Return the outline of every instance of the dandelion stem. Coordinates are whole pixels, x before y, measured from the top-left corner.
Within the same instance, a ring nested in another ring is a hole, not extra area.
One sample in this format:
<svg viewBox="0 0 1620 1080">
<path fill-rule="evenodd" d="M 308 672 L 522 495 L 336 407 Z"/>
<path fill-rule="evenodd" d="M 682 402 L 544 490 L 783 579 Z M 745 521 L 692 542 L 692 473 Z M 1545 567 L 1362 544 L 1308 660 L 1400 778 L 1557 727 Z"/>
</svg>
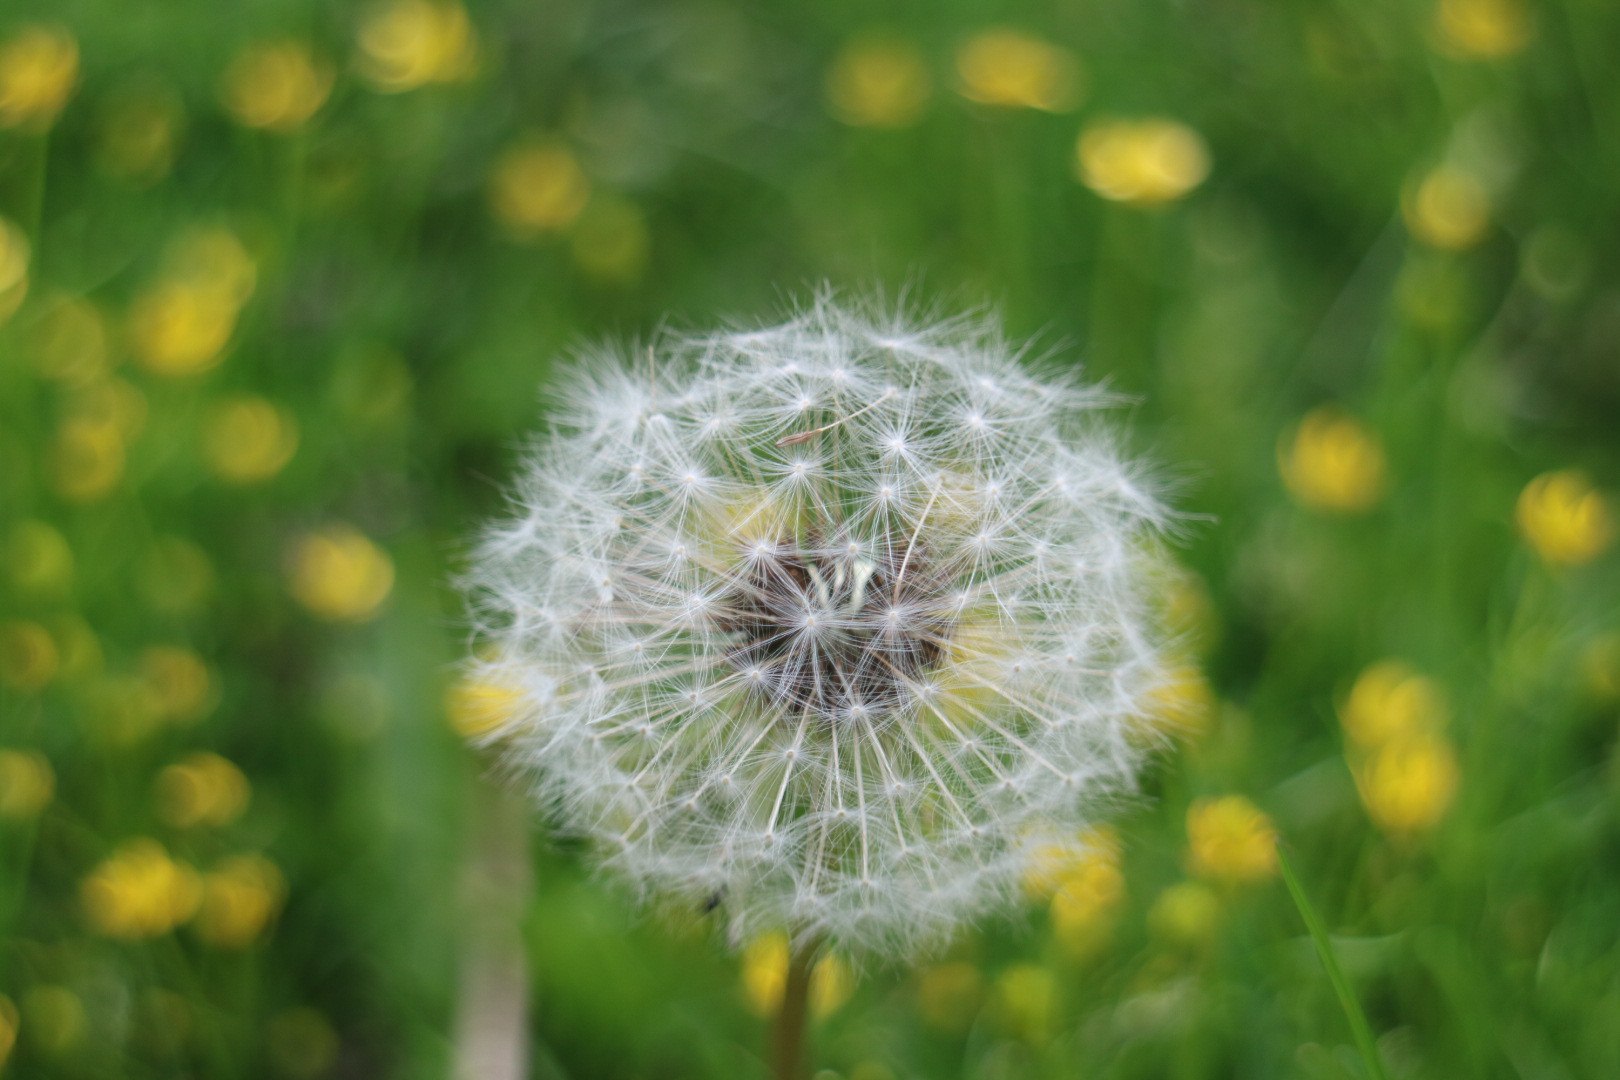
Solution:
<svg viewBox="0 0 1620 1080">
<path fill-rule="evenodd" d="M 771 1041 L 772 1075 L 776 1080 L 805 1080 L 809 1075 L 806 1050 L 811 974 L 821 943 L 819 937 L 793 944 L 780 1005 L 773 1026 Z"/>
<path fill-rule="evenodd" d="M 1372 1080 L 1388 1080 L 1373 1039 L 1369 1025 L 1357 999 L 1339 966 L 1324 924 L 1307 897 L 1285 850 L 1280 843 L 1277 849 L 1281 871 L 1288 890 L 1306 926 L 1348 1021 L 1357 1047 Z"/>
</svg>

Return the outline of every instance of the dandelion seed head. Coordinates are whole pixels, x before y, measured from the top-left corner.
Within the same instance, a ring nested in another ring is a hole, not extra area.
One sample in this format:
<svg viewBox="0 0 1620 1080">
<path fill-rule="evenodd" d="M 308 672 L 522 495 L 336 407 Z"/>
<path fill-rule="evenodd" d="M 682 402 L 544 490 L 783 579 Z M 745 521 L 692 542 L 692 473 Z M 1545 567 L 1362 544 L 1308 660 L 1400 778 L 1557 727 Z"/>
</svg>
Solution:
<svg viewBox="0 0 1620 1080">
<path fill-rule="evenodd" d="M 820 297 L 779 326 L 664 340 L 639 356 L 600 351 L 576 365 L 549 433 L 532 451 L 507 519 L 488 530 L 468 577 L 481 645 L 468 677 L 519 696 L 496 737 L 561 829 L 595 839 L 603 867 L 647 896 L 703 908 L 720 895 L 735 940 L 775 931 L 826 937 L 844 951 L 899 955 L 944 939 L 963 922 L 1008 903 L 1043 837 L 1080 831 L 1133 784 L 1163 666 L 1153 619 L 1154 539 L 1165 514 L 1108 434 L 1085 417 L 1100 395 L 1071 381 L 1033 377 L 992 325 L 960 319 L 927 325 Z"/>
</svg>

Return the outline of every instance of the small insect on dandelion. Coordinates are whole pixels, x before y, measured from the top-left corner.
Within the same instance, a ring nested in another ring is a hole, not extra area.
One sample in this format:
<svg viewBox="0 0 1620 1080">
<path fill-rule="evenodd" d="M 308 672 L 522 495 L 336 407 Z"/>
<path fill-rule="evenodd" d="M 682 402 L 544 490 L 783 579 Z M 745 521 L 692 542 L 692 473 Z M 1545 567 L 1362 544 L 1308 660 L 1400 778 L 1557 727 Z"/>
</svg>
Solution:
<svg viewBox="0 0 1620 1080">
<path fill-rule="evenodd" d="M 1166 514 L 1109 436 L 1087 419 L 1107 398 L 1070 378 L 1032 376 L 992 326 L 960 319 L 932 326 L 844 307 L 822 296 L 781 326 L 665 340 L 633 358 L 603 349 L 574 366 L 549 435 L 533 451 L 508 520 L 489 530 L 469 573 L 481 643 L 468 679 L 515 691 L 495 733 L 561 828 L 595 839 L 604 865 L 643 894 L 723 917 L 735 943 L 777 932 L 857 956 L 900 956 L 1013 899 L 1037 852 L 1088 827 L 1104 804 L 1130 789 L 1164 667 L 1154 625 L 1155 533 Z"/>
</svg>

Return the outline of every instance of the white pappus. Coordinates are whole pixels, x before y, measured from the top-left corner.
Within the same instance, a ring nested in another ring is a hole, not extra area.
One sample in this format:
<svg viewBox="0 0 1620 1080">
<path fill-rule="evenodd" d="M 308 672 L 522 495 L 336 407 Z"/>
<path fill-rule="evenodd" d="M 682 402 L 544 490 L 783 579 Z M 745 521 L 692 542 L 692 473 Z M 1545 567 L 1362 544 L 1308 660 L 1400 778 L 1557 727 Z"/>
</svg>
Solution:
<svg viewBox="0 0 1620 1080">
<path fill-rule="evenodd" d="M 572 367 L 549 432 L 529 458 L 508 519 L 489 530 L 468 573 L 480 644 L 471 677 L 508 689 L 516 704 L 496 738 L 559 829 L 589 837 L 605 866 L 646 895 L 724 911 L 735 939 L 774 929 L 862 954 L 906 954 L 1008 899 L 1039 845 L 1073 837 L 1120 795 L 1127 794 L 1156 727 L 1150 698 L 1165 676 L 1154 612 L 1155 535 L 1166 514 L 1094 416 L 1105 395 L 1068 377 L 1037 378 L 984 319 L 931 323 L 845 306 L 824 294 L 778 327 L 664 339 L 640 356 L 599 352 Z"/>
</svg>

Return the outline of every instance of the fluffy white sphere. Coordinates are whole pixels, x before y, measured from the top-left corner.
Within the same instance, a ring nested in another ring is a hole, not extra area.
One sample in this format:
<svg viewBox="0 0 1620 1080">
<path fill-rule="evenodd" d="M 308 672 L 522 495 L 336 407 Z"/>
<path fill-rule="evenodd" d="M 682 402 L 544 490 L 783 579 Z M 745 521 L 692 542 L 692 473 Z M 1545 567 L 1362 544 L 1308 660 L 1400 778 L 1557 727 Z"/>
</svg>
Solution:
<svg viewBox="0 0 1620 1080">
<path fill-rule="evenodd" d="M 489 531 L 470 574 L 484 646 L 472 677 L 506 690 L 518 702 L 499 736 L 559 828 L 592 838 L 606 865 L 648 894 L 725 912 L 737 937 L 778 929 L 856 950 L 908 951 L 1008 898 L 1039 845 L 1075 836 L 1106 802 L 1129 789 L 1152 727 L 1149 699 L 1164 675 L 1150 606 L 1152 532 L 1164 513 L 1088 414 L 1104 400 L 1097 388 L 1030 375 L 992 327 L 960 320 L 930 326 L 847 309 L 824 297 L 779 327 L 665 341 L 639 356 L 592 355 L 571 372 L 562 403 L 520 482 L 514 517 Z"/>
</svg>

